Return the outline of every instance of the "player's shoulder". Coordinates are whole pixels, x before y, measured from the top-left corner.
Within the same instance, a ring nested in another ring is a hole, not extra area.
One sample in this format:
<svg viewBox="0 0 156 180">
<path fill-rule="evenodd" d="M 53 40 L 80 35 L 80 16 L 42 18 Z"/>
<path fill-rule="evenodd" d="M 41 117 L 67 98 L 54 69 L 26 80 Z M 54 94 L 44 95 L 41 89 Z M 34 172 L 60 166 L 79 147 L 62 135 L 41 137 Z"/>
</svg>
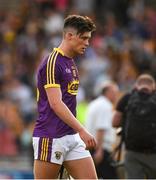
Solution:
<svg viewBox="0 0 156 180">
<path fill-rule="evenodd" d="M 39 65 L 39 70 L 42 71 L 42 70 L 47 68 L 48 67 L 52 67 L 50 66 L 54 67 L 62 65 L 64 61 L 64 56 L 56 49 L 58 48 L 54 48 L 52 52 L 50 52 L 45 55 L 44 56 L 41 61 Z"/>
<path fill-rule="evenodd" d="M 38 70 L 41 70 L 45 68 L 47 64 L 50 54 L 50 53 L 47 54 L 43 56 L 45 57 L 42 58 L 38 67 Z"/>
</svg>

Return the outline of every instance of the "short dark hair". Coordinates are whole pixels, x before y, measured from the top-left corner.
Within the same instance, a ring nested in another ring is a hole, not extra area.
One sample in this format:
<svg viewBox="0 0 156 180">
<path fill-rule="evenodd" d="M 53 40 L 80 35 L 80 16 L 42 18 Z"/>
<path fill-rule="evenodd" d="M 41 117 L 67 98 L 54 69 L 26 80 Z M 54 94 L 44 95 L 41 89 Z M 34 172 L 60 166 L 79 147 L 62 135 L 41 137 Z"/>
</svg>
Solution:
<svg viewBox="0 0 156 180">
<path fill-rule="evenodd" d="M 74 15 L 70 15 L 66 17 L 64 21 L 64 29 L 65 29 L 69 27 L 73 28 L 77 30 L 77 34 L 83 34 L 85 32 L 92 32 L 96 30 L 96 27 L 94 23 L 90 18 L 86 16 Z"/>
</svg>

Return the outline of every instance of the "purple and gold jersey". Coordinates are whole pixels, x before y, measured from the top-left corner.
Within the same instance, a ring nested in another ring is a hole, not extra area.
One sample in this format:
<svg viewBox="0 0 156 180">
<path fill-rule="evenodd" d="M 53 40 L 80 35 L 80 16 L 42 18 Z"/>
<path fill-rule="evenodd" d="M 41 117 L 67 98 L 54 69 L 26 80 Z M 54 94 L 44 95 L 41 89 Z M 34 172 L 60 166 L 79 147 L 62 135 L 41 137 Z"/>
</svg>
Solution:
<svg viewBox="0 0 156 180">
<path fill-rule="evenodd" d="M 46 93 L 45 89 L 48 88 L 60 88 L 62 93 L 62 100 L 70 110 L 73 114 L 75 117 L 76 115 L 76 95 L 78 91 L 79 80 L 78 73 L 76 66 L 73 59 L 66 57 L 63 52 L 59 49 L 58 48 L 54 48 L 53 52 L 47 57 L 44 59 L 40 66 L 38 70 L 37 77 L 37 96 L 38 110 L 39 114 L 35 125 L 33 136 L 36 137 L 47 137 L 56 138 L 61 137 L 68 134 L 75 134 L 76 132 L 58 117 L 50 106 Z"/>
</svg>

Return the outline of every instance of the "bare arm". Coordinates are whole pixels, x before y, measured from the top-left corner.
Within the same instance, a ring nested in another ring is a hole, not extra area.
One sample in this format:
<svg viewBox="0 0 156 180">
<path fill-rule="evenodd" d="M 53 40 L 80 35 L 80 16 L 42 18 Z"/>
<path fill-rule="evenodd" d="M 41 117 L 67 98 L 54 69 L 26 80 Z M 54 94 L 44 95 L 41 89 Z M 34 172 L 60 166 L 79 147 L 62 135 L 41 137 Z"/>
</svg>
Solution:
<svg viewBox="0 0 156 180">
<path fill-rule="evenodd" d="M 93 156 L 95 163 L 98 164 L 101 162 L 104 156 L 103 146 L 104 140 L 104 133 L 105 133 L 103 129 L 98 129 L 96 132 L 97 147 L 95 152 Z"/>
<path fill-rule="evenodd" d="M 97 149 L 103 149 L 104 135 L 104 130 L 103 129 L 99 129 L 98 131 L 97 129 L 96 135 L 97 145 Z"/>
<path fill-rule="evenodd" d="M 78 132 L 81 138 L 85 143 L 86 144 L 86 148 L 88 149 L 92 148 L 96 146 L 96 144 L 95 140 L 92 135 L 89 134 L 85 129 L 74 116 L 68 108 L 64 103 L 62 100 L 62 94 L 60 88 L 47 88 L 46 91 L 51 108 L 52 108 L 59 118 L 71 127 L 77 132 Z"/>
<path fill-rule="evenodd" d="M 113 127 L 117 127 L 121 126 L 121 122 L 123 114 L 124 113 L 118 112 L 120 111 L 115 111 L 113 118 L 112 125 Z"/>
</svg>

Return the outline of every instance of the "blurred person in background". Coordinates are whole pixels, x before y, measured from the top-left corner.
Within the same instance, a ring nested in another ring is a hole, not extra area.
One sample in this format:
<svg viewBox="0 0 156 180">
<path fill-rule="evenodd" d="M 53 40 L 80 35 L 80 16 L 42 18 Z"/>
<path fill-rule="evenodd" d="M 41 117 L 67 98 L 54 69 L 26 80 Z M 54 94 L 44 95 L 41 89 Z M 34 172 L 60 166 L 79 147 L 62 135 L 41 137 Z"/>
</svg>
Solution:
<svg viewBox="0 0 156 180">
<path fill-rule="evenodd" d="M 37 95 L 38 109 L 39 115 L 35 125 L 33 135 L 34 159 L 34 175 L 36 180 L 41 178 L 46 179 L 52 178 L 51 179 L 57 178 L 61 165 L 65 166 L 70 175 L 74 178 L 92 179 L 96 179 L 96 173 L 93 161 L 89 152 L 87 149 L 93 148 L 96 146 L 96 142 L 93 136 L 87 132 L 87 131 L 79 122 L 76 118 L 76 96 L 78 91 L 79 79 L 78 71 L 73 58 L 78 55 L 83 55 L 89 44 L 89 40 L 93 31 L 95 30 L 95 25 L 91 19 L 85 16 L 71 15 L 64 20 L 63 35 L 63 39 L 58 48 L 54 48 L 52 52 L 47 56 L 44 59 L 40 65 L 38 70 Z"/>
<path fill-rule="evenodd" d="M 119 90 L 117 85 L 113 82 L 108 81 L 103 84 L 101 88 L 101 92 L 100 96 L 99 96 L 89 104 L 88 109 L 86 121 L 86 127 L 91 134 L 96 138 L 97 144 L 96 149 L 92 152 L 92 156 L 94 160 L 97 172 L 98 178 L 107 179 L 116 179 L 117 177 L 116 169 L 111 165 L 112 161 L 111 160 L 111 156 L 110 156 L 113 149 L 113 145 L 115 142 L 115 132 L 112 126 L 113 109 L 113 105 L 116 101 L 118 96 L 118 92 Z"/>
<path fill-rule="evenodd" d="M 126 151 L 125 156 L 125 162 L 126 178 L 131 179 L 156 179 L 156 118 L 155 120 L 156 114 L 156 84 L 154 79 L 151 75 L 147 74 L 141 74 L 137 79 L 131 92 L 127 93 L 121 98 L 117 104 L 115 113 L 113 119 L 113 127 L 122 127 L 122 137 L 125 144 Z"/>
<path fill-rule="evenodd" d="M 20 150 L 20 148 L 21 142 L 20 137 L 23 131 L 24 126 L 23 125 L 22 119 L 18 110 L 17 106 L 6 96 L 5 91 L 5 84 L 4 80 L 0 79 L 0 120 L 0 156 L 14 156 L 18 154 Z"/>
<path fill-rule="evenodd" d="M 1 78 L 3 81 L 3 94 L 5 102 L 6 100 L 14 105 L 18 114 L 20 117 L 21 124 L 19 123 L 15 125 L 18 126 L 22 126 L 22 128 L 18 138 L 19 147 L 21 151 L 19 152 L 29 152 L 30 150 L 30 145 L 32 148 L 31 137 L 32 132 L 28 131 L 28 127 L 33 123 L 34 123 L 34 119 L 36 114 L 35 101 L 32 91 L 31 87 L 20 80 L 20 78 L 16 73 L 14 70 L 14 64 L 12 64 L 13 59 L 10 53 L 3 52 L 5 53 L 1 53 L 0 65 L 1 69 Z M 7 105 L 11 108 L 12 109 L 11 105 Z"/>
</svg>

